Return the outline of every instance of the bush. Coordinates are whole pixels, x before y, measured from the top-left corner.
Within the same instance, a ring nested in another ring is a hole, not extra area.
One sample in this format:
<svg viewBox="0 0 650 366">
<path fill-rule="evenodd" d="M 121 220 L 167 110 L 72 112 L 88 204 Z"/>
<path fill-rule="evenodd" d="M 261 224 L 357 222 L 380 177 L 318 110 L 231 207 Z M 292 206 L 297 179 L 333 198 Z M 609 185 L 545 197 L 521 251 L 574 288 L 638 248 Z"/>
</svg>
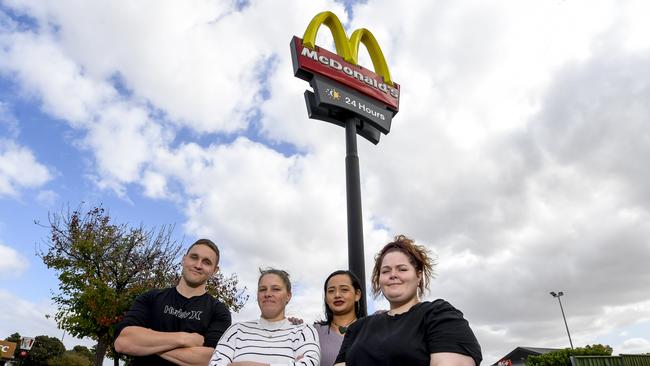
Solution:
<svg viewBox="0 0 650 366">
<path fill-rule="evenodd" d="M 91 366 L 92 362 L 88 358 L 82 354 L 72 351 L 66 351 L 64 354 L 48 360 L 48 366 Z"/>
<path fill-rule="evenodd" d="M 612 348 L 608 345 L 594 344 L 596 345 L 589 345 L 583 348 L 577 347 L 579 348 L 571 349 L 567 348 L 537 356 L 529 356 L 526 361 L 526 366 L 571 366 L 570 356 L 585 356 L 589 355 L 610 356 L 612 353 Z"/>
</svg>

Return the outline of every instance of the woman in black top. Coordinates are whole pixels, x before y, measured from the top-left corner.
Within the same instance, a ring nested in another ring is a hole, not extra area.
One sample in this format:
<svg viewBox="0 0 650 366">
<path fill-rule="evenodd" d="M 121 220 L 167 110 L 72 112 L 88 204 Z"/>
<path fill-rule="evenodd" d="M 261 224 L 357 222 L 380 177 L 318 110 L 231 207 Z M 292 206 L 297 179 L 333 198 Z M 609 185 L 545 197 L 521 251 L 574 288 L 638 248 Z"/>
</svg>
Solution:
<svg viewBox="0 0 650 366">
<path fill-rule="evenodd" d="M 407 237 L 400 235 L 393 242 L 389 243 L 376 255 L 372 278 L 373 294 L 378 295 L 380 291 L 390 304 L 390 310 L 386 313 L 369 316 L 358 320 L 347 331 L 335 365 L 358 366 L 395 366 L 399 365 L 418 366 L 478 366 L 482 359 L 480 347 L 463 314 L 446 301 L 440 299 L 432 302 L 421 302 L 420 297 L 428 286 L 433 274 L 434 263 L 425 247 L 416 244 Z"/>
</svg>

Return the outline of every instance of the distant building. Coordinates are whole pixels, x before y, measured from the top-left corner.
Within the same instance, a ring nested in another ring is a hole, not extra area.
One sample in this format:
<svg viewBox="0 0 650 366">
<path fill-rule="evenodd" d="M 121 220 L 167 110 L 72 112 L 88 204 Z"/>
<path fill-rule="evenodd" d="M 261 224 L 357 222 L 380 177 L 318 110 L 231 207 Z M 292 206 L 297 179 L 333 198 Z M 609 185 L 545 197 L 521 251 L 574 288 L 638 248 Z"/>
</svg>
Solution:
<svg viewBox="0 0 650 366">
<path fill-rule="evenodd" d="M 525 365 L 525 362 L 529 356 L 536 356 L 547 353 L 562 350 L 557 348 L 548 348 L 526 347 L 518 347 L 503 357 L 498 361 L 491 366 L 521 366 Z"/>
</svg>

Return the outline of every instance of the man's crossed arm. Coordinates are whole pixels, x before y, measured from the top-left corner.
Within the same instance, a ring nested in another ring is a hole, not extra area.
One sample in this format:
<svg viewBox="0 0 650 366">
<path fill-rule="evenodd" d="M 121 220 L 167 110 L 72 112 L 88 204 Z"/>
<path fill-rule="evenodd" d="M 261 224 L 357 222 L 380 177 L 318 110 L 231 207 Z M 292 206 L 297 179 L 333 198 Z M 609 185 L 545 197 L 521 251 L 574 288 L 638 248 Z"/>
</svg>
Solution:
<svg viewBox="0 0 650 366">
<path fill-rule="evenodd" d="M 184 366 L 203 366 L 207 365 L 214 350 L 212 347 L 204 347 L 204 337 L 198 333 L 176 332 L 161 332 L 138 326 L 127 326 L 120 333 L 114 344 L 115 348 L 117 352 L 135 356 L 145 356 L 155 354 L 171 362 Z"/>
</svg>

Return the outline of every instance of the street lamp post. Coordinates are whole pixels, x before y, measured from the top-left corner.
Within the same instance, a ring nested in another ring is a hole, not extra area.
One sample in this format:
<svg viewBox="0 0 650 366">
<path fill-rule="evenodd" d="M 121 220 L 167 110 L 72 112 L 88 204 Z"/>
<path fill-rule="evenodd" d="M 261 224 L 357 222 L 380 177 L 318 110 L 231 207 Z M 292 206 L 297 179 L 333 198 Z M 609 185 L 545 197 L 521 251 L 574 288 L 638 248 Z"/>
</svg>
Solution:
<svg viewBox="0 0 650 366">
<path fill-rule="evenodd" d="M 550 293 L 553 297 L 557 298 L 561 309 L 562 314 L 566 329 L 570 344 L 572 350 L 573 349 L 574 349 L 569 330 L 565 315 L 561 301 L 560 297 L 564 295 L 565 294 L 561 291 L 557 292 L 559 293 L 554 292 L 550 292 Z"/>
</svg>

